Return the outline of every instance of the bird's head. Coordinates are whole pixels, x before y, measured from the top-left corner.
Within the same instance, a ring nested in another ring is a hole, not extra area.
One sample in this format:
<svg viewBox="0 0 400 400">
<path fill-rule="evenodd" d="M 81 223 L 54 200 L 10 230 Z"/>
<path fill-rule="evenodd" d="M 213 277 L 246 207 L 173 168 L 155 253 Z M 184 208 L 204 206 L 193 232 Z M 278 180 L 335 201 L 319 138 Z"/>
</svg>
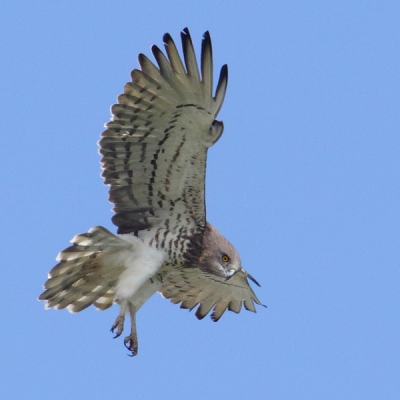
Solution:
<svg viewBox="0 0 400 400">
<path fill-rule="evenodd" d="M 207 223 L 203 238 L 203 242 L 202 251 L 199 260 L 200 268 L 208 272 L 226 279 L 227 280 L 234 276 L 237 272 L 242 271 L 251 280 L 259 286 L 260 286 L 256 280 L 242 268 L 240 257 L 234 246 L 214 227 L 211 224 Z"/>
</svg>

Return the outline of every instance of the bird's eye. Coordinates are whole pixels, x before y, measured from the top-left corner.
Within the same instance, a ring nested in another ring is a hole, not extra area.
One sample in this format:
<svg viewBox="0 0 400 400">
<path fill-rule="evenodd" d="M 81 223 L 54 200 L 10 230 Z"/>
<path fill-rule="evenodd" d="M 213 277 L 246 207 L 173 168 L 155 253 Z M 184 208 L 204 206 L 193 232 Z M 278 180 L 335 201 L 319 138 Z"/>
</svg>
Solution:
<svg viewBox="0 0 400 400">
<path fill-rule="evenodd" d="M 224 263 L 226 263 L 230 260 L 228 256 L 227 255 L 223 255 L 222 258 L 221 258 Z"/>
</svg>

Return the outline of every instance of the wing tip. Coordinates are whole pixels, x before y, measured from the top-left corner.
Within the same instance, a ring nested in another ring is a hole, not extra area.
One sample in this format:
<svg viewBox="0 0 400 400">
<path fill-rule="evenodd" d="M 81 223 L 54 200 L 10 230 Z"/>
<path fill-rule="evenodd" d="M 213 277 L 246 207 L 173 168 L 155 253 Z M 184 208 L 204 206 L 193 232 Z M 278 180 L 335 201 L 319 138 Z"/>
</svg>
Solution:
<svg viewBox="0 0 400 400">
<path fill-rule="evenodd" d="M 225 64 L 221 67 L 219 78 L 216 89 L 214 98 L 217 104 L 217 114 L 220 109 L 224 100 L 227 88 L 228 80 L 228 66 L 229 65 Z"/>
<path fill-rule="evenodd" d="M 171 43 L 169 42 L 173 41 L 172 37 L 169 33 L 165 33 L 163 36 L 163 40 L 164 44 L 168 45 L 168 43 Z"/>
<path fill-rule="evenodd" d="M 154 55 L 157 54 L 159 54 L 161 51 L 159 47 L 157 45 L 153 44 L 151 47 L 151 50 Z"/>
<path fill-rule="evenodd" d="M 198 320 L 201 320 L 205 318 L 208 313 L 209 312 L 205 313 L 205 314 L 200 311 L 200 307 L 198 307 L 198 309 L 196 311 L 195 315 Z"/>
<path fill-rule="evenodd" d="M 148 61 L 149 61 L 148 57 L 143 53 L 139 53 L 137 57 L 138 57 L 138 61 L 142 71 L 143 71 L 143 65 Z"/>
<path fill-rule="evenodd" d="M 183 44 L 193 43 L 192 42 L 191 35 L 189 30 L 186 26 L 181 32 L 181 39 Z"/>
<path fill-rule="evenodd" d="M 220 76 L 220 77 L 227 81 L 228 81 L 228 66 L 229 65 L 225 64 L 221 67 Z"/>
</svg>

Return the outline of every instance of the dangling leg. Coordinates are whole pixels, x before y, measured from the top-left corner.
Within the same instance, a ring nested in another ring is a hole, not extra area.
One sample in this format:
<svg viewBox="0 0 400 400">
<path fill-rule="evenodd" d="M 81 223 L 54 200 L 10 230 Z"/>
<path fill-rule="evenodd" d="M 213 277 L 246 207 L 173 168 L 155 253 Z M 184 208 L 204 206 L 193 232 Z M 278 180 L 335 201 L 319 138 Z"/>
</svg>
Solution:
<svg viewBox="0 0 400 400">
<path fill-rule="evenodd" d="M 148 280 L 131 298 L 118 301 L 120 306 L 120 312 L 111 329 L 112 333 L 117 328 L 116 337 L 120 336 L 123 331 L 126 311 L 128 306 L 131 322 L 131 334 L 124 339 L 124 346 L 132 353 L 131 356 L 137 355 L 138 351 L 138 342 L 136 326 L 136 313 L 140 308 L 155 292 L 161 288 L 162 284 L 161 278 L 157 275 Z"/>
<path fill-rule="evenodd" d="M 119 314 L 111 328 L 111 332 L 114 333 L 114 331 L 117 327 L 116 335 L 115 333 L 114 339 L 115 338 L 119 337 L 122 333 L 124 328 L 124 324 L 126 311 L 127 305 L 127 300 L 122 300 L 120 304 L 120 310 Z"/>
<path fill-rule="evenodd" d="M 128 306 L 130 315 L 131 323 L 131 332 L 129 336 L 125 337 L 124 342 L 125 347 L 130 351 L 133 353 L 129 356 L 133 356 L 137 355 L 138 351 L 138 342 L 136 326 L 136 313 L 137 309 L 136 308 L 133 304 L 129 302 Z"/>
</svg>

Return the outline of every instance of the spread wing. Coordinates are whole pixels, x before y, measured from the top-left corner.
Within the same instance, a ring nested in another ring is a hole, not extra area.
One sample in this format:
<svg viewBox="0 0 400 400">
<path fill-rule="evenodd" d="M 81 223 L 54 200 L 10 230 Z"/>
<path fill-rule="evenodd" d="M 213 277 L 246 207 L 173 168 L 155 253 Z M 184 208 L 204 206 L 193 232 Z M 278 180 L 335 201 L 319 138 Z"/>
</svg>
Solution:
<svg viewBox="0 0 400 400">
<path fill-rule="evenodd" d="M 254 303 L 261 305 L 262 304 L 249 285 L 244 271 L 240 271 L 231 278 L 227 280 L 216 275 L 207 273 L 197 268 L 175 268 L 173 272 L 169 273 L 163 280 L 163 285 L 160 291 L 164 297 L 170 299 L 172 303 L 176 304 L 180 303 L 180 307 L 191 310 L 199 305 L 195 314 L 198 319 L 202 319 L 213 309 L 211 317 L 214 322 L 218 321 L 227 309 L 236 313 L 241 311 L 242 303 L 248 311 L 256 312 Z"/>
<path fill-rule="evenodd" d="M 205 32 L 202 43 L 200 75 L 191 38 L 188 30 L 184 29 L 181 34 L 184 60 L 183 64 L 174 42 L 169 34 L 163 35 L 167 56 L 156 46 L 151 47 L 158 66 L 154 64 L 143 54 L 139 55 L 140 70 L 134 69 L 131 74 L 132 81 L 125 85 L 123 94 L 118 97 L 118 104 L 113 105 L 111 109 L 113 117 L 106 127 L 99 143 L 105 184 L 110 185 L 109 200 L 115 205 L 113 223 L 118 226 L 118 233 L 127 233 L 149 228 L 169 219 L 190 221 L 195 226 L 202 227 L 205 223 L 204 191 L 206 158 L 207 149 L 217 141 L 223 130 L 223 124 L 215 119 L 224 99 L 227 85 L 227 65 L 222 67 L 215 94 L 213 97 L 213 70 L 211 41 L 209 33 Z"/>
</svg>

